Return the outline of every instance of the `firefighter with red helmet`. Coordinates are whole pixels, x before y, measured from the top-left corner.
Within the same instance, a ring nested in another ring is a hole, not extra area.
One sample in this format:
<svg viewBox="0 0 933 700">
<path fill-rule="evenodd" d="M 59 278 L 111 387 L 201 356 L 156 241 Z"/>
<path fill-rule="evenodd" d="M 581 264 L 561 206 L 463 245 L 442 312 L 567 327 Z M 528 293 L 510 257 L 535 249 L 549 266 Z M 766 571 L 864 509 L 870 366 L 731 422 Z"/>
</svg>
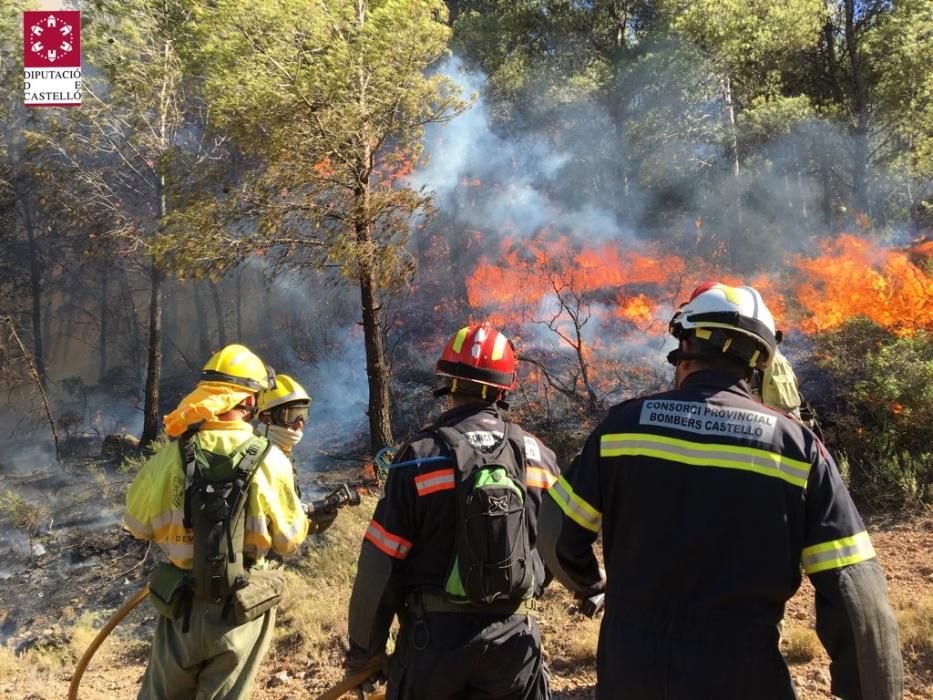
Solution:
<svg viewBox="0 0 933 700">
<path fill-rule="evenodd" d="M 545 568 L 535 549 L 537 517 L 544 492 L 556 482 L 558 472 L 554 453 L 536 438 L 500 415 L 507 393 L 515 387 L 515 359 L 511 341 L 488 323 L 465 326 L 451 337 L 435 366 L 442 383 L 435 396 L 448 396 L 449 408 L 433 424 L 423 429 L 398 451 L 363 542 L 349 609 L 350 668 L 359 667 L 383 651 L 394 614 L 399 618 L 400 628 L 388 675 L 387 698 L 442 700 L 446 698 L 510 698 L 532 700 L 550 697 L 537 624 L 530 612 L 545 583 Z M 481 497 L 487 487 L 504 487 L 488 503 L 502 505 L 498 522 L 511 524 L 506 528 L 489 527 L 500 534 L 508 530 L 508 553 L 490 569 L 472 561 L 472 552 L 460 545 L 485 527 L 485 512 L 473 518 L 462 495 Z"/>
<path fill-rule="evenodd" d="M 902 696 L 903 674 L 896 623 L 887 599 L 885 579 L 865 527 L 829 454 L 811 429 L 754 399 L 747 384 L 754 370 L 768 367 L 776 348 L 774 320 L 756 289 L 715 284 L 698 293 L 674 314 L 669 327 L 679 346 L 667 355 L 675 370 L 674 390 L 630 400 L 612 408 L 544 500 L 539 523 L 538 549 L 557 580 L 582 595 L 605 590 L 605 608 L 597 654 L 597 697 L 789 700 L 796 697 L 791 678 L 778 646 L 778 624 L 787 601 L 800 586 L 802 568 L 816 589 L 817 633 L 831 658 L 832 694 L 847 699 L 893 700 Z M 592 549 L 598 534 L 602 533 L 605 576 Z"/>
</svg>

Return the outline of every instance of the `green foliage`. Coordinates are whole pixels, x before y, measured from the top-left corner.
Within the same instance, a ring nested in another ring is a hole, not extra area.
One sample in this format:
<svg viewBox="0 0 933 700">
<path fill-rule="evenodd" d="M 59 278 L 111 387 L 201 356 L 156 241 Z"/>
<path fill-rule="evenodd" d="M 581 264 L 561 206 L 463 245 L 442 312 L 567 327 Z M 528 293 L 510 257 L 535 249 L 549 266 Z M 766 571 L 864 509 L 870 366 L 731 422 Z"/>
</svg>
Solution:
<svg viewBox="0 0 933 700">
<path fill-rule="evenodd" d="M 785 2 L 773 2 L 769 0 L 663 0 L 658 4 L 672 16 L 672 27 L 702 49 L 725 71 L 747 96 L 778 95 L 784 86 L 781 75 L 782 65 L 794 54 L 817 44 L 820 31 L 826 20 L 825 3 L 820 0 L 789 0 Z"/>
<path fill-rule="evenodd" d="M 171 441 L 167 436 L 163 435 L 158 438 L 150 442 L 135 456 L 124 456 L 119 467 L 120 473 L 127 473 L 136 475 L 150 457 L 161 449 Z"/>
<path fill-rule="evenodd" d="M 404 186 L 403 176 L 423 157 L 421 141 L 424 124 L 447 120 L 464 108 L 454 85 L 445 76 L 425 74 L 425 70 L 445 53 L 449 29 L 442 23 L 443 3 L 396 0 L 364 3 L 285 0 L 245 3 L 230 1 L 199 5 L 191 25 L 196 37 L 190 59 L 203 73 L 205 95 L 219 127 L 232 137 L 241 151 L 263 164 L 244 177 L 238 191 L 226 197 L 203 196 L 195 206 L 171 219 L 155 249 L 165 263 L 195 268 L 231 243 L 241 258 L 248 248 L 277 246 L 273 251 L 299 265 L 337 265 L 348 279 L 359 279 L 361 269 L 374 272 L 379 287 L 388 289 L 409 277 L 413 265 L 404 247 L 409 234 L 409 216 L 427 206 L 429 197 Z M 229 223 L 250 221 L 232 234 Z M 191 229 L 204 234 L 192 240 Z"/>
<path fill-rule="evenodd" d="M 48 514 L 47 508 L 30 502 L 10 489 L 5 489 L 0 495 L 0 522 L 4 521 L 16 528 L 30 535 L 35 532 L 38 525 L 45 520 Z"/>
<path fill-rule="evenodd" d="M 743 113 L 741 136 L 745 149 L 749 150 L 752 145 L 763 143 L 777 136 L 787 135 L 797 123 L 815 117 L 815 112 L 808 96 L 801 95 L 793 97 L 776 96 L 778 97 L 759 96 L 754 98 Z"/>
<path fill-rule="evenodd" d="M 820 418 L 827 427 L 827 443 L 832 451 L 844 455 L 853 492 L 868 507 L 879 508 L 933 501 L 933 343 L 929 334 L 921 331 L 912 336 L 894 336 L 868 321 L 855 319 L 836 331 L 817 338 L 816 358 L 832 382 L 835 401 L 821 408 Z"/>
<path fill-rule="evenodd" d="M 903 161 L 910 168 L 913 178 L 929 181 L 933 176 L 933 57 L 933 4 L 925 0 L 903 0 L 895 3 L 893 11 L 882 18 L 876 31 L 870 34 L 867 41 L 867 50 L 877 61 L 878 77 L 874 91 L 879 104 L 879 119 L 895 137 L 894 146 L 883 149 L 882 154 L 885 158 Z"/>
</svg>

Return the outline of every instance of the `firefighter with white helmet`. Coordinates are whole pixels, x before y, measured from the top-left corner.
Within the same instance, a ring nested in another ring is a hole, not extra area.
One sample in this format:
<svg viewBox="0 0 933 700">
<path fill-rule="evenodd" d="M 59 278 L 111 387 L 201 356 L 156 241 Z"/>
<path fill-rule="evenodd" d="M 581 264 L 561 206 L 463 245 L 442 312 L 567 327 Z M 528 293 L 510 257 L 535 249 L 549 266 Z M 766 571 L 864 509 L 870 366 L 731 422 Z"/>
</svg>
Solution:
<svg viewBox="0 0 933 700">
<path fill-rule="evenodd" d="M 169 560 L 157 566 L 149 582 L 150 599 L 159 613 L 149 662 L 138 697 L 155 700 L 186 697 L 247 697 L 261 662 L 271 642 L 276 608 L 285 583 L 281 569 L 266 568 L 269 552 L 284 555 L 295 551 L 308 534 L 309 522 L 302 509 L 289 460 L 264 437 L 254 436 L 250 422 L 256 409 L 257 393 L 275 386 L 272 372 L 246 347 L 234 343 L 214 354 L 203 368 L 197 385 L 164 420 L 167 435 L 180 438 L 163 446 L 143 466 L 128 489 L 124 525 L 135 537 L 155 541 Z"/>
<path fill-rule="evenodd" d="M 605 590 L 605 608 L 597 654 L 597 697 L 789 700 L 797 696 L 778 645 L 778 626 L 786 602 L 800 586 L 802 568 L 816 589 L 817 632 L 831 659 L 832 694 L 845 698 L 893 700 L 903 694 L 903 673 L 896 623 L 887 598 L 885 580 L 866 529 L 828 452 L 813 432 L 796 421 L 754 399 L 747 384 L 754 370 L 768 367 L 776 348 L 774 321 L 759 293 L 753 288 L 713 284 L 700 289 L 672 317 L 669 330 L 679 344 L 667 357 L 675 367 L 675 389 L 634 399 L 613 407 L 545 499 L 540 516 L 538 548 L 557 580 L 581 595 Z M 602 532 L 605 575 L 592 549 Z"/>
</svg>

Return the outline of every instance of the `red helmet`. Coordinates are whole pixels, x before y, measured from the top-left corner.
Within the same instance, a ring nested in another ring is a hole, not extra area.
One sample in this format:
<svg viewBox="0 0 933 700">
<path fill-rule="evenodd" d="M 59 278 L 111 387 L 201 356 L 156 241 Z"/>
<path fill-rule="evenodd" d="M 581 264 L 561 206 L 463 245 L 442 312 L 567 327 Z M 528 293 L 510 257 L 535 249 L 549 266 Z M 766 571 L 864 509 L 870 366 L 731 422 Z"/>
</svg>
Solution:
<svg viewBox="0 0 933 700">
<path fill-rule="evenodd" d="M 463 380 L 497 388 L 506 391 L 511 391 L 516 385 L 514 351 L 511 341 L 487 322 L 472 324 L 462 328 L 450 338 L 436 364 L 435 374 L 457 380 Z"/>
<path fill-rule="evenodd" d="M 693 301 L 697 296 L 704 292 L 705 292 L 718 285 L 719 283 L 715 281 L 708 281 L 702 283 L 695 288 L 689 297 L 689 301 Z"/>
</svg>

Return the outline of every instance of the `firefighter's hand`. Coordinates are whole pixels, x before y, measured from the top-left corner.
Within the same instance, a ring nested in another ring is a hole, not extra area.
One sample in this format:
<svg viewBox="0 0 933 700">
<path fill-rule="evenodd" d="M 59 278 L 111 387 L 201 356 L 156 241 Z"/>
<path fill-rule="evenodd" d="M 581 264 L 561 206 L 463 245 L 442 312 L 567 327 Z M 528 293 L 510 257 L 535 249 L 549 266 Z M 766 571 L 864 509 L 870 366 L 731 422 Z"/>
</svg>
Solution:
<svg viewBox="0 0 933 700">
<path fill-rule="evenodd" d="M 603 611 L 605 602 L 605 593 L 600 593 L 581 599 L 578 605 L 579 612 L 589 618 L 594 618 L 599 613 Z"/>
<path fill-rule="evenodd" d="M 372 671 L 368 679 L 373 682 L 384 681 L 386 676 L 387 657 L 384 652 L 374 653 L 370 653 L 351 641 L 347 651 L 344 666 L 350 674 L 369 668 Z"/>
<path fill-rule="evenodd" d="M 585 616 L 592 618 L 604 609 L 606 582 L 606 574 L 604 569 L 599 567 L 600 580 L 586 589 L 575 594 L 575 598 L 578 602 L 578 610 Z"/>
<path fill-rule="evenodd" d="M 306 514 L 312 524 L 312 534 L 319 534 L 328 529 L 333 523 L 337 516 L 337 509 L 314 509 L 310 504 L 305 507 Z"/>
</svg>

